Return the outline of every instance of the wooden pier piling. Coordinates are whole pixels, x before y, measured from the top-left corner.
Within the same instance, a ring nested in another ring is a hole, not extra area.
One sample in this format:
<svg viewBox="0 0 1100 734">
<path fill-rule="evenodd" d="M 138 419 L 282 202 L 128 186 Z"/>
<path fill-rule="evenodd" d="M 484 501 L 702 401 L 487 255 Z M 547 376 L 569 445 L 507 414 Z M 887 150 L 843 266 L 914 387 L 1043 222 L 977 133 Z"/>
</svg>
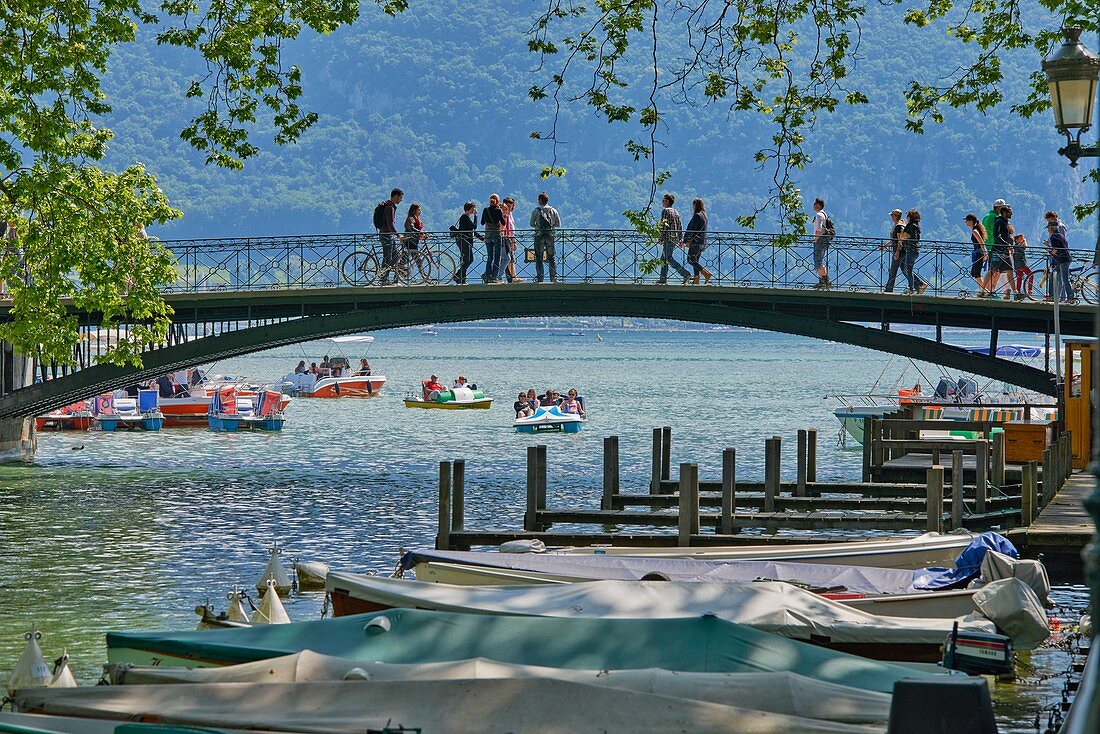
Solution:
<svg viewBox="0 0 1100 734">
<path fill-rule="evenodd" d="M 670 479 L 671 465 L 671 441 L 672 429 L 669 425 L 662 428 L 661 477 L 661 479 L 666 480 Z"/>
<path fill-rule="evenodd" d="M 651 471 L 650 494 L 661 494 L 662 467 L 662 443 L 663 437 L 661 428 L 654 428 L 652 432 Z"/>
<path fill-rule="evenodd" d="M 991 435 L 991 460 L 992 464 L 991 469 L 991 479 L 993 486 L 999 489 L 1005 485 L 1005 435 L 1002 430 Z"/>
<path fill-rule="evenodd" d="M 807 430 L 807 482 L 812 483 L 816 482 L 817 437 L 817 429 L 813 428 Z"/>
<path fill-rule="evenodd" d="M 736 453 L 734 448 L 728 448 L 723 451 L 722 468 L 722 492 L 720 530 L 721 534 L 728 535 L 734 533 L 733 518 L 735 510 L 736 478 Z"/>
<path fill-rule="evenodd" d="M 451 494 L 452 494 L 450 527 L 452 531 L 462 531 L 464 527 L 464 474 L 465 462 L 462 458 L 452 462 L 452 475 Z"/>
<path fill-rule="evenodd" d="M 872 469 L 873 465 L 872 456 L 872 450 L 873 442 L 871 437 L 873 433 L 873 424 L 871 418 L 863 418 L 863 430 L 864 440 L 862 446 L 862 482 L 867 483 L 873 481 Z"/>
<path fill-rule="evenodd" d="M 609 510 L 613 509 L 612 497 L 619 493 L 620 470 L 619 453 L 619 436 L 614 436 L 604 437 L 603 466 L 603 494 L 600 509 Z"/>
<path fill-rule="evenodd" d="M 678 541 L 681 546 L 691 546 L 691 536 L 699 533 L 699 498 L 698 465 L 690 463 L 681 463 L 679 477 Z"/>
<path fill-rule="evenodd" d="M 547 470 L 545 445 L 536 445 L 527 447 L 527 511 L 524 517 L 524 530 L 532 532 L 544 530 L 538 516 L 539 512 L 546 509 L 546 480 Z"/>
<path fill-rule="evenodd" d="M 807 483 L 808 479 L 807 468 L 808 452 L 807 439 L 808 441 L 807 431 L 800 428 L 797 432 L 797 463 L 796 486 L 795 495 L 799 497 L 806 496 Z"/>
<path fill-rule="evenodd" d="M 440 461 L 439 466 L 439 477 L 438 490 L 439 494 L 437 534 L 436 539 L 436 549 L 450 549 L 451 513 L 451 492 L 452 466 L 450 461 Z"/>
<path fill-rule="evenodd" d="M 927 470 L 926 527 L 927 532 L 942 532 L 943 526 L 944 470 L 942 466 L 934 466 Z"/>
<path fill-rule="evenodd" d="M 1053 459 L 1053 449 L 1049 447 L 1043 450 L 1041 458 L 1042 464 L 1040 506 L 1045 507 L 1053 496 L 1055 482 L 1054 477 L 1055 469 Z"/>
<path fill-rule="evenodd" d="M 988 472 L 990 460 L 989 442 L 985 441 L 978 441 L 976 448 L 975 510 L 979 514 L 983 514 L 987 511 L 988 485 Z"/>
<path fill-rule="evenodd" d="M 963 485 L 963 452 L 958 450 L 952 452 L 952 460 L 951 479 L 952 483 L 951 506 L 951 526 L 954 531 L 963 528 L 963 520 L 965 507 Z"/>
<path fill-rule="evenodd" d="M 1033 522 L 1036 514 L 1037 500 L 1037 490 L 1036 483 L 1038 471 L 1038 463 L 1033 461 L 1026 464 L 1022 467 L 1021 506 L 1021 526 L 1028 527 Z"/>
<path fill-rule="evenodd" d="M 775 436 L 765 440 L 765 489 L 764 512 L 774 512 L 775 506 L 775 500 L 779 493 L 780 487 L 781 437 Z"/>
</svg>

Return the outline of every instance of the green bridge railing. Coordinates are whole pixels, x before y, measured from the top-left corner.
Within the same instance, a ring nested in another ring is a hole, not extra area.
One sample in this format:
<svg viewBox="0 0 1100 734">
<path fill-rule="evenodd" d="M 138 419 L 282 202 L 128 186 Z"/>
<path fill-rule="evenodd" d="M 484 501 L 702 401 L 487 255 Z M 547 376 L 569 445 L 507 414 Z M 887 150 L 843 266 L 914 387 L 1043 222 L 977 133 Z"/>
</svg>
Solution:
<svg viewBox="0 0 1100 734">
<path fill-rule="evenodd" d="M 238 291 L 382 285 L 386 283 L 442 285 L 454 282 L 461 260 L 460 244 L 450 232 L 429 232 L 416 240 L 417 250 L 409 251 L 397 236 L 397 259 L 387 263 L 378 234 L 345 234 L 165 241 L 177 259 L 178 278 L 166 292 Z M 710 232 L 699 262 L 712 274 L 710 285 L 804 289 L 818 284 L 812 261 L 813 241 L 809 236 L 789 246 L 778 245 L 773 234 Z M 661 274 L 662 245 L 634 231 L 562 229 L 554 234 L 557 277 L 561 282 L 656 284 Z M 884 239 L 837 237 L 831 242 L 826 260 L 833 289 L 856 291 L 884 291 L 891 269 L 892 254 Z M 928 285 L 925 295 L 964 297 L 976 295 L 977 285 L 970 275 L 972 246 L 964 242 L 922 241 L 914 269 Z M 1070 276 L 1075 296 L 1091 303 L 1097 302 L 1096 271 L 1093 251 L 1074 250 Z M 1047 250 L 1037 242 L 1026 247 L 1025 254 L 1033 274 L 1023 280 L 1024 297 L 1041 299 L 1048 294 Z M 514 256 L 518 277 L 530 282 L 536 277 L 534 231 L 526 230 L 515 233 Z M 485 243 L 476 238 L 467 282 L 481 285 L 486 257 Z M 894 292 L 906 293 L 906 279 L 898 272 Z M 673 257 L 685 266 L 686 249 L 676 248 Z M 667 282 L 678 285 L 683 279 L 673 268 Z"/>
</svg>

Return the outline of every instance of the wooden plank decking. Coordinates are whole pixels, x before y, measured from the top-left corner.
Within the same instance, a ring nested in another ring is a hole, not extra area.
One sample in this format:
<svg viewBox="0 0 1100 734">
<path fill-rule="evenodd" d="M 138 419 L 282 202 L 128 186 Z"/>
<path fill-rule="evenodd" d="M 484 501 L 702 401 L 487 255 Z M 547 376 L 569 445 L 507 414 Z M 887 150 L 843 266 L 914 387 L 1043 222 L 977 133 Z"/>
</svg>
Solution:
<svg viewBox="0 0 1100 734">
<path fill-rule="evenodd" d="M 1093 491 L 1096 480 L 1089 472 L 1081 472 L 1073 475 L 1063 487 L 1039 514 L 1036 520 L 1027 530 L 1027 544 L 1031 551 L 1062 553 L 1069 551 L 1077 552 L 1090 542 L 1095 527 L 1083 504 L 1084 499 Z"/>
</svg>

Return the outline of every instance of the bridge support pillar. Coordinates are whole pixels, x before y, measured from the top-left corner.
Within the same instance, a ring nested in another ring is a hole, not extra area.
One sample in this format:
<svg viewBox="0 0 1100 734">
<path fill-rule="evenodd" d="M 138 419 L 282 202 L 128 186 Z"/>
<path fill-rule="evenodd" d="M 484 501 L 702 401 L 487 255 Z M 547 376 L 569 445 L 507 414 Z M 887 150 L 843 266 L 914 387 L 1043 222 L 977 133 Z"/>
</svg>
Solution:
<svg viewBox="0 0 1100 734">
<path fill-rule="evenodd" d="M 33 417 L 25 418 L 0 418 L 0 460 L 25 459 L 33 455 L 36 449 L 36 438 Z M 33 364 L 31 359 L 23 355 L 14 353 L 9 344 L 0 342 L 0 394 L 4 394 L 31 384 L 33 380 Z"/>
</svg>

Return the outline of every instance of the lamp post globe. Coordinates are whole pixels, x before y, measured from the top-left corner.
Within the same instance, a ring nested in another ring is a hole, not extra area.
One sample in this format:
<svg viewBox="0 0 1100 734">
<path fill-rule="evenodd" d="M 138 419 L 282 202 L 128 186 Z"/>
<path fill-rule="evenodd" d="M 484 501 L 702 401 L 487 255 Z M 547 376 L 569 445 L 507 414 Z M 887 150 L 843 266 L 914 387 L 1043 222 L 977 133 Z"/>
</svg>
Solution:
<svg viewBox="0 0 1100 734">
<path fill-rule="evenodd" d="M 1091 127 L 1095 109 L 1097 82 L 1100 77 L 1100 57 L 1082 44 L 1080 40 L 1082 29 L 1078 27 L 1063 27 L 1062 31 L 1064 38 L 1063 44 L 1054 50 L 1042 63 L 1043 71 L 1047 78 L 1056 128 L 1066 136 L 1067 145 L 1058 152 L 1069 159 L 1072 166 L 1077 166 L 1077 158 L 1100 155 L 1097 146 L 1081 147 L 1081 135 Z"/>
</svg>

